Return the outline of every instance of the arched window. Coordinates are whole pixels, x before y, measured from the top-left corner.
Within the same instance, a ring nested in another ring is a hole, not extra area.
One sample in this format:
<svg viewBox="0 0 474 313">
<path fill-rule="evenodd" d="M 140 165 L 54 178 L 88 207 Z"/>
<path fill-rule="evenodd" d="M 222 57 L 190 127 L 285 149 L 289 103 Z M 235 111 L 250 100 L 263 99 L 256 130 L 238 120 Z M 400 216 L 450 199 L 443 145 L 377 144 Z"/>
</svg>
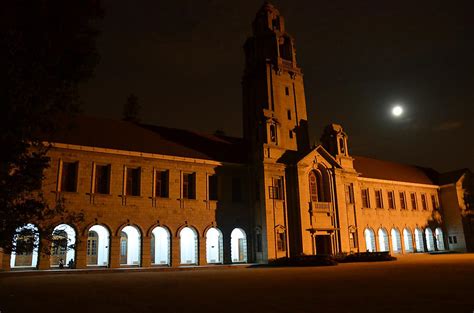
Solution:
<svg viewBox="0 0 474 313">
<path fill-rule="evenodd" d="M 380 228 L 378 231 L 379 241 L 379 251 L 384 252 L 389 251 L 389 243 L 388 234 L 386 230 L 384 228 Z"/>
<path fill-rule="evenodd" d="M 126 226 L 122 229 L 121 236 L 120 263 L 121 265 L 138 266 L 140 265 L 141 234 L 138 228 L 134 226 Z"/>
<path fill-rule="evenodd" d="M 435 250 L 434 241 L 433 233 L 431 229 L 430 228 L 426 228 L 425 231 L 425 236 L 427 248 L 428 251 L 431 252 Z"/>
<path fill-rule="evenodd" d="M 60 224 L 54 228 L 52 236 L 51 256 L 50 261 L 50 266 L 54 267 L 59 265 L 61 258 L 65 266 L 74 267 L 75 259 L 75 251 L 76 233 L 74 229 L 70 226 L 66 224 Z"/>
<path fill-rule="evenodd" d="M 198 264 L 198 235 L 195 229 L 190 227 L 185 227 L 179 232 L 180 238 L 180 250 L 181 264 Z"/>
<path fill-rule="evenodd" d="M 310 200 L 313 202 L 331 202 L 330 198 L 329 183 L 329 177 L 327 173 L 326 169 L 322 168 L 320 169 L 311 171 L 309 174 L 309 182 Z"/>
<path fill-rule="evenodd" d="M 316 175 L 314 171 L 311 171 L 309 175 L 309 180 L 310 194 L 310 198 L 312 202 L 318 202 L 318 193 L 317 180 Z"/>
<path fill-rule="evenodd" d="M 403 235 L 405 250 L 405 252 L 409 253 L 414 251 L 413 248 L 413 244 L 411 231 L 407 228 L 406 227 L 403 231 Z"/>
<path fill-rule="evenodd" d="M 12 254 L 10 260 L 10 265 L 12 268 L 31 267 L 36 267 L 38 259 L 39 233 L 38 228 L 32 224 L 28 224 L 20 228 L 16 229 L 16 233 L 13 239 L 13 245 L 15 250 Z"/>
<path fill-rule="evenodd" d="M 416 228 L 415 231 L 415 239 L 416 251 L 419 252 L 424 252 L 425 250 L 423 240 L 423 231 L 418 228 Z"/>
<path fill-rule="evenodd" d="M 152 264 L 157 265 L 170 265 L 170 233 L 166 228 L 158 226 L 153 229 L 152 231 L 151 254 L 151 258 Z"/>
<path fill-rule="evenodd" d="M 435 229 L 436 243 L 437 248 L 440 252 L 441 251 L 445 250 L 444 239 L 443 233 L 441 229 L 439 227 Z"/>
<path fill-rule="evenodd" d="M 236 228 L 232 231 L 231 236 L 231 258 L 232 262 L 236 263 L 241 262 L 247 262 L 247 243 L 246 234 L 244 230 L 239 228 Z"/>
<path fill-rule="evenodd" d="M 398 229 L 392 228 L 391 232 L 392 242 L 392 248 L 394 253 L 401 253 L 402 250 L 401 245 L 401 238 L 400 233 Z"/>
<path fill-rule="evenodd" d="M 104 226 L 100 225 L 94 225 L 89 229 L 87 245 L 87 266 L 108 266 L 109 262 L 109 231 Z"/>
<path fill-rule="evenodd" d="M 375 235 L 373 230 L 369 228 L 366 228 L 364 232 L 364 235 L 366 244 L 366 248 L 367 252 L 374 252 L 376 251 L 375 236 Z"/>
<path fill-rule="evenodd" d="M 223 259 L 223 247 L 222 232 L 218 228 L 212 227 L 206 233 L 206 263 L 213 264 L 222 263 Z"/>
</svg>

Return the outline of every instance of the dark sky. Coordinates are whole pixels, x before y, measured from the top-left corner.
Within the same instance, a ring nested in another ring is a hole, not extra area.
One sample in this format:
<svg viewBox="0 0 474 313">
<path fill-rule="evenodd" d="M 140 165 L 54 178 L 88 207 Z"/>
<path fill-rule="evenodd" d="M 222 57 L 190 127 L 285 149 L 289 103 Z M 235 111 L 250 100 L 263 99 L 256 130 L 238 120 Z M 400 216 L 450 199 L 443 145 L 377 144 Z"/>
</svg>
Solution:
<svg viewBox="0 0 474 313">
<path fill-rule="evenodd" d="M 341 123 L 348 134 L 351 153 L 431 167 L 444 171 L 465 167 L 474 168 L 474 9 L 473 1 L 415 1 L 273 1 L 285 18 L 288 32 L 295 37 L 298 63 L 303 68 L 311 139 L 317 143 L 324 126 L 332 122 Z M 136 94 L 142 106 L 142 120 L 148 123 L 207 132 L 222 129 L 229 135 L 241 136 L 241 91 L 240 82 L 243 69 L 243 42 L 251 32 L 251 22 L 263 1 L 204 1 L 166 1 L 156 0 L 126 1 L 106 0 L 104 4 L 106 12 L 98 44 L 101 60 L 94 78 L 82 87 L 84 110 L 88 114 L 120 119 L 123 105 L 130 93 Z M 390 117 L 390 107 L 397 102 L 403 103 L 406 111 L 402 119 Z"/>
</svg>

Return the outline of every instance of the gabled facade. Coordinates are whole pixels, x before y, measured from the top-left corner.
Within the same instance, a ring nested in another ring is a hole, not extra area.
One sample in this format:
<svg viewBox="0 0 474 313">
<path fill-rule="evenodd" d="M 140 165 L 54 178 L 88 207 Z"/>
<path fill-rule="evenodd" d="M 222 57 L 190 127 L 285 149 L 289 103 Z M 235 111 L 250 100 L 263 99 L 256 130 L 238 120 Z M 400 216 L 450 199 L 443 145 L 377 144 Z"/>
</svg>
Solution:
<svg viewBox="0 0 474 313">
<path fill-rule="evenodd" d="M 325 127 L 320 146 L 310 147 L 302 71 L 297 64 L 294 38 L 287 32 L 284 19 L 278 10 L 266 2 L 259 10 L 252 25 L 252 36 L 244 43 L 245 67 L 242 79 L 243 99 L 243 139 L 216 135 L 205 135 L 183 130 L 86 117 L 77 117 L 72 130 L 47 139 L 54 144 L 49 153 L 51 164 L 42 188 L 50 204 L 62 199 L 70 212 L 84 214 L 84 219 L 71 225 L 60 219 L 30 224 L 22 227 L 28 231 L 13 239 L 19 241 L 32 238 L 41 245 L 51 244 L 39 236 L 40 230 L 54 228 L 54 235 L 61 243 L 52 245 L 52 256 L 36 251 L 20 255 L 0 253 L 1 269 L 36 267 L 46 269 L 64 264 L 80 268 L 94 267 L 171 266 L 256 262 L 296 255 L 333 254 L 372 251 L 389 251 L 394 254 L 451 250 L 470 251 L 474 249 L 474 212 L 466 197 L 466 182 L 472 174 L 466 170 L 445 174 L 417 167 L 352 155 L 347 134 L 340 125 L 332 124 Z"/>
</svg>

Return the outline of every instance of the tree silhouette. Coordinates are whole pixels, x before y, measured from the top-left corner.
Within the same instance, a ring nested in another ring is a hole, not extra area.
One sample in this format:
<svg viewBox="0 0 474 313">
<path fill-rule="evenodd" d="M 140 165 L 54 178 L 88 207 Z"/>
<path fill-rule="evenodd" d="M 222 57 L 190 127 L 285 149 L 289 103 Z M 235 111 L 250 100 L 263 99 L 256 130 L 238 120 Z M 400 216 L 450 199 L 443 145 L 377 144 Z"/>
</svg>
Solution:
<svg viewBox="0 0 474 313">
<path fill-rule="evenodd" d="M 78 84 L 90 78 L 99 58 L 96 50 L 97 22 L 104 16 L 99 0 L 18 0 L 4 2 L 0 11 L 0 142 L 1 149 L 0 158 L 0 246 L 8 253 L 12 248 L 12 236 L 18 233 L 17 229 L 29 223 L 34 223 L 40 226 L 40 231 L 50 231 L 49 225 L 53 219 L 67 220 L 77 218 L 72 214 L 68 214 L 60 198 L 56 203 L 48 204 L 40 191 L 45 169 L 50 165 L 47 155 L 49 144 L 45 142 L 51 133 L 60 131 L 66 127 L 66 117 L 79 111 Z"/>
<path fill-rule="evenodd" d="M 123 120 L 126 121 L 138 123 L 138 122 L 140 122 L 139 114 L 140 116 L 141 107 L 139 103 L 138 97 L 132 93 L 128 96 L 127 100 L 124 105 L 123 110 Z"/>
</svg>

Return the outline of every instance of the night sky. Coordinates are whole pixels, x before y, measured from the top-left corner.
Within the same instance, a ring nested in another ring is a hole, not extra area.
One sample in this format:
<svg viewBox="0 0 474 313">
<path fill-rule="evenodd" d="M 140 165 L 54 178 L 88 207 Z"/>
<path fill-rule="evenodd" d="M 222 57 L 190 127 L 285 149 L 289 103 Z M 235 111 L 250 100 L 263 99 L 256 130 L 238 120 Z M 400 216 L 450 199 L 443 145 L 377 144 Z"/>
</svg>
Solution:
<svg viewBox="0 0 474 313">
<path fill-rule="evenodd" d="M 342 124 L 349 136 L 350 153 L 430 167 L 443 171 L 466 167 L 474 168 L 474 6 L 472 1 L 302 1 L 272 1 L 285 18 L 287 31 L 295 38 L 298 65 L 303 68 L 311 140 L 317 144 L 324 126 L 333 122 Z M 98 42 L 101 61 L 92 80 L 82 86 L 83 108 L 86 114 L 121 119 L 123 105 L 130 93 L 136 94 L 142 107 L 142 122 L 212 133 L 219 128 L 229 135 L 241 136 L 241 79 L 244 59 L 242 45 L 251 32 L 251 22 L 264 1 L 143 1 L 108 1 L 104 2 L 106 12 Z M 403 103 L 405 110 L 403 118 L 396 119 L 389 114 L 393 103 Z"/>
</svg>

